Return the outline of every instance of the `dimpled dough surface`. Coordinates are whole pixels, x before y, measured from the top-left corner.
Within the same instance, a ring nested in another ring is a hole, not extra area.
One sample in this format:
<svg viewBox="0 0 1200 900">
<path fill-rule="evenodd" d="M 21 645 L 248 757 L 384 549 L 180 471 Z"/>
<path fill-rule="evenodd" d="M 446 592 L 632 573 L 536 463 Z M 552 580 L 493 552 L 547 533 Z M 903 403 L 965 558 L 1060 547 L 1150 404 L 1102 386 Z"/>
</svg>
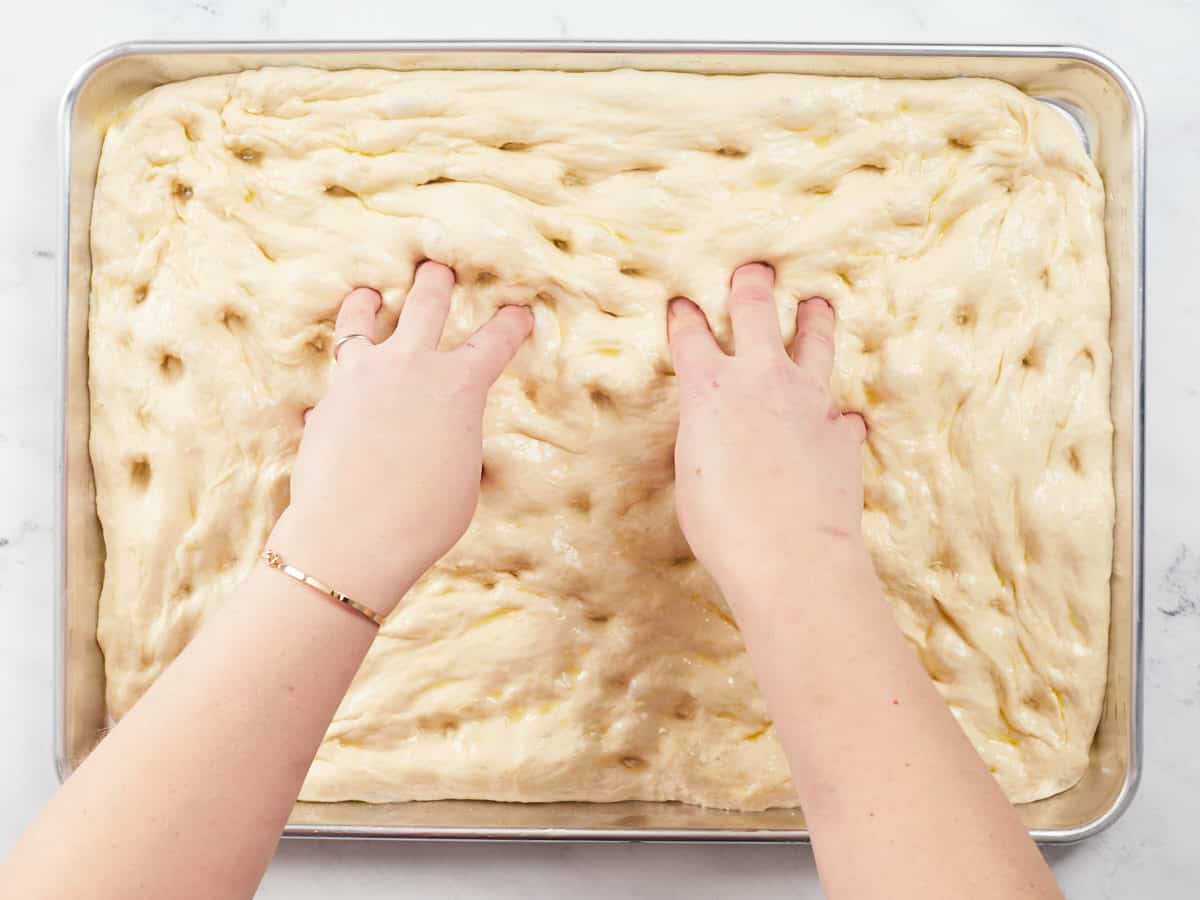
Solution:
<svg viewBox="0 0 1200 900">
<path fill-rule="evenodd" d="M 107 554 L 99 624 L 112 715 L 122 716 L 248 572 L 286 498 L 304 410 L 321 398 L 330 370 L 331 326 L 341 297 L 355 284 L 380 286 L 390 329 L 417 261 L 428 256 L 455 266 L 459 278 L 444 344 L 457 345 L 501 303 L 531 304 L 536 332 L 490 393 L 485 422 L 485 473 L 478 513 L 468 533 L 388 619 L 323 741 L 302 793 L 305 799 L 675 800 L 746 809 L 795 804 L 789 772 L 727 606 L 682 539 L 673 514 L 672 453 L 678 402 L 664 331 L 666 300 L 684 294 L 699 302 L 727 347 L 726 283 L 736 264 L 762 258 L 777 267 L 779 320 L 790 339 L 797 298 L 821 293 L 838 308 L 836 397 L 872 423 L 864 458 L 864 532 L 897 621 L 965 731 L 1013 801 L 1033 800 L 1067 788 L 1083 774 L 1104 691 L 1113 516 L 1107 278 L 1102 228 L 1103 187 L 1076 134 L 1058 113 L 999 82 L 837 79 L 784 75 L 729 77 L 623 71 L 609 73 L 324 71 L 283 67 L 166 85 L 141 96 L 107 131 L 94 206 L 91 335 L 92 457 Z M 379 472 L 380 490 L 397 490 L 394 473 Z"/>
</svg>

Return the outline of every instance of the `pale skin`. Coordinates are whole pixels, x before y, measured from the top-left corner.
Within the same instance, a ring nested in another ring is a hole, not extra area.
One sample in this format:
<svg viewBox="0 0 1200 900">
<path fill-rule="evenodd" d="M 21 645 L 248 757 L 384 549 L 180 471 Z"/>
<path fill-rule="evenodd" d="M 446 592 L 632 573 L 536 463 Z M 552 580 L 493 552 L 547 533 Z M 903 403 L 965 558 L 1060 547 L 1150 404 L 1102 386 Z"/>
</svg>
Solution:
<svg viewBox="0 0 1200 900">
<path fill-rule="evenodd" d="M 729 297 L 737 353 L 728 356 L 717 346 L 702 311 L 684 299 L 671 302 L 667 325 L 681 394 L 676 495 L 680 526 L 697 557 L 715 577 L 737 617 L 811 827 L 821 880 L 830 898 L 1049 898 L 1061 896 L 1041 856 L 895 627 L 862 541 L 861 447 L 866 425 L 834 407 L 829 390 L 835 320 L 830 305 L 816 298 L 799 304 L 796 341 L 785 349 L 772 299 L 773 271 L 756 263 L 734 272 Z M 246 898 L 254 895 L 320 739 L 377 631 L 372 623 L 260 564 L 163 676 L 74 773 L 0 865 L 0 895 L 27 898 Z M 462 536 L 476 507 L 482 454 L 481 421 L 487 391 L 533 328 L 532 315 L 519 307 L 504 307 L 460 348 L 438 352 L 455 276 L 449 267 L 421 265 L 393 335 L 377 329 L 378 293 L 358 288 L 343 301 L 335 332 L 369 335 L 343 344 L 329 393 L 308 418 L 292 481 L 292 501 L 267 541 L 282 557 L 385 615 L 396 606 L 414 581 Z"/>
<path fill-rule="evenodd" d="M 1061 897 L 1052 874 L 998 786 L 964 736 L 892 620 L 860 531 L 863 497 L 860 446 L 866 433 L 864 420 L 835 408 L 829 386 L 833 363 L 835 316 L 828 302 L 815 297 L 798 304 L 795 341 L 785 350 L 773 299 L 774 273 L 767 265 L 742 266 L 732 277 L 729 305 L 737 353 L 727 357 L 715 342 L 702 312 L 687 300 L 674 300 L 667 318 L 671 347 L 680 384 L 680 427 L 676 448 L 676 499 L 679 521 L 691 548 L 721 587 L 745 638 L 751 663 L 783 744 L 812 836 L 821 882 L 830 899 L 968 897 L 977 900 Z"/>
</svg>

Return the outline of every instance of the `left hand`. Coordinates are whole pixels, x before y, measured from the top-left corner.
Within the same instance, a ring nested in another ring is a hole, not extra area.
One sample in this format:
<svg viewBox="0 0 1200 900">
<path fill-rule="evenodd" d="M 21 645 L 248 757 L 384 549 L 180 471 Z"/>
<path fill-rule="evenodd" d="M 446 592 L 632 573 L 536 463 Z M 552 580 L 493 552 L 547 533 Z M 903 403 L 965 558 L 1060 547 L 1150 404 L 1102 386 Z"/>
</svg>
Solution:
<svg viewBox="0 0 1200 900">
<path fill-rule="evenodd" d="M 349 334 L 366 335 L 341 344 L 329 394 L 309 413 L 291 480 L 291 500 L 267 544 L 286 561 L 381 613 L 387 615 L 415 580 L 452 547 L 467 529 L 477 504 L 482 461 L 482 416 L 488 390 L 533 328 L 533 315 L 523 307 L 503 307 L 463 345 L 447 353 L 438 351 L 455 281 L 454 270 L 433 261 L 419 266 L 394 333 L 380 341 L 375 319 L 382 300 L 372 289 L 357 288 L 344 299 L 335 328 L 335 340 Z"/>
</svg>

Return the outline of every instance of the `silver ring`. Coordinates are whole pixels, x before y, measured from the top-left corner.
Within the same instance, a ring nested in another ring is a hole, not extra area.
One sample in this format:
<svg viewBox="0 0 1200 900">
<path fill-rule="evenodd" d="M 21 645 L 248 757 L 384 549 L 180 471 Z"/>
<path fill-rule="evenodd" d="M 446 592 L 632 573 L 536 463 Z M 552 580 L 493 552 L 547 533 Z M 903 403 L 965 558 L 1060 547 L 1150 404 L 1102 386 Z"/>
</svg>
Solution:
<svg viewBox="0 0 1200 900">
<path fill-rule="evenodd" d="M 366 340 L 374 346 L 374 342 L 370 336 L 360 333 L 350 333 L 339 338 L 334 342 L 332 353 L 334 363 L 338 364 L 338 356 L 340 348 L 347 342 L 354 339 L 359 338 Z"/>
</svg>

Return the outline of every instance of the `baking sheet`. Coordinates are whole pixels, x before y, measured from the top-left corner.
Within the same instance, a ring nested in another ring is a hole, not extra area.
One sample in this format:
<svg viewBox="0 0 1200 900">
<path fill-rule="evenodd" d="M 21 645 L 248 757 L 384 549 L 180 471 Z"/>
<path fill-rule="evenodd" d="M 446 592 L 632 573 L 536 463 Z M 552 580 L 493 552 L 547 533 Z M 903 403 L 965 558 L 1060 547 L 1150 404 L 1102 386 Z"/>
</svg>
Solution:
<svg viewBox="0 0 1200 900">
<path fill-rule="evenodd" d="M 1075 121 L 1106 185 L 1106 235 L 1112 302 L 1114 477 L 1117 504 L 1107 693 L 1088 771 L 1079 783 L 1060 795 L 1018 807 L 1033 836 L 1041 842 L 1074 842 L 1106 828 L 1128 805 L 1140 776 L 1141 710 L 1142 512 L 1145 122 L 1141 101 L 1125 73 L 1104 57 L 1083 48 L 1038 46 L 661 43 L 398 42 L 394 43 L 125 44 L 106 50 L 83 66 L 69 87 L 62 106 L 62 244 L 59 292 L 64 337 L 60 373 L 62 436 L 59 462 L 56 657 L 56 752 L 59 777 L 67 777 L 98 741 L 105 725 L 103 661 L 94 637 L 104 555 L 88 452 L 87 326 L 90 273 L 89 230 L 92 195 L 104 129 L 131 100 L 160 83 L 269 65 L 307 65 L 327 68 L 604 70 L 624 67 L 717 73 L 775 72 L 916 78 L 998 77 L 1056 106 Z M 752 813 L 648 802 L 512 804 L 448 801 L 373 805 L 359 803 L 297 804 L 284 834 L 291 836 L 368 837 L 411 839 L 807 841 L 808 833 L 800 810 L 782 808 Z"/>
</svg>

